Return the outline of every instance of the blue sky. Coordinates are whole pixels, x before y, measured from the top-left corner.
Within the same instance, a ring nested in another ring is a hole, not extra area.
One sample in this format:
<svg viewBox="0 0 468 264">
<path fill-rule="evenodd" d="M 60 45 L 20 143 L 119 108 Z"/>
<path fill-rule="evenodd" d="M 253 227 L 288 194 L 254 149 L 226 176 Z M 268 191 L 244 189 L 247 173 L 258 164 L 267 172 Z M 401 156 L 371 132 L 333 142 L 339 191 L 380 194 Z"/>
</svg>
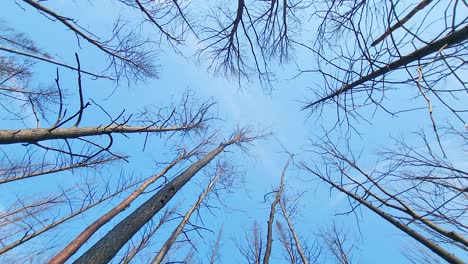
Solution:
<svg viewBox="0 0 468 264">
<path fill-rule="evenodd" d="M 224 241 L 221 250 L 223 263 L 239 263 L 241 257 L 233 243 L 232 239 L 241 239 L 244 233 L 250 231 L 254 218 L 260 223 L 265 231 L 270 203 L 263 203 L 264 195 L 277 187 L 282 169 L 287 158 L 276 138 L 291 152 L 297 154 L 296 161 L 309 161 L 309 154 L 305 151 L 316 136 L 322 133 L 321 126 L 328 127 L 334 123 L 334 108 L 325 108 L 325 114 L 320 117 L 299 110 L 304 99 L 314 87 L 314 75 L 303 75 L 294 79 L 289 78 L 295 73 L 295 66 L 288 65 L 281 69 L 271 94 L 267 94 L 255 83 L 244 83 L 240 89 L 234 80 L 215 76 L 201 63 L 193 60 L 192 56 L 197 48 L 197 42 L 191 41 L 182 50 L 187 58 L 176 55 L 162 43 L 157 56 L 159 71 L 159 79 L 121 86 L 113 93 L 115 87 L 111 82 L 84 78 L 83 82 L 85 97 L 100 101 L 115 116 L 125 108 L 129 114 L 149 105 L 163 106 L 189 89 L 199 98 L 212 98 L 218 103 L 216 108 L 222 121 L 217 123 L 222 129 L 225 137 L 237 126 L 248 126 L 273 132 L 275 137 L 257 142 L 250 149 L 249 156 L 236 150 L 226 156 L 233 159 L 245 173 L 245 185 L 226 197 L 224 201 L 229 210 L 222 208 L 214 211 L 215 215 L 204 213 L 203 222 L 216 233 L 223 224 Z M 346 198 L 335 191 L 330 192 L 328 186 L 319 183 L 310 176 L 292 166 L 287 173 L 287 193 L 291 195 L 304 193 L 299 203 L 301 209 L 295 221 L 297 230 L 303 237 L 313 240 L 315 234 L 335 220 L 337 224 L 357 240 L 358 248 L 353 255 L 356 263 L 405 263 L 406 259 L 401 254 L 402 249 L 414 243 L 395 228 L 367 210 L 362 210 L 358 233 L 355 219 L 352 215 L 335 217 L 334 214 L 346 208 Z M 76 44 L 76 38 L 60 24 L 51 22 L 27 6 L 25 12 L 12 2 L 2 5 L 0 17 L 19 32 L 25 32 L 42 48 L 60 60 L 73 64 L 75 51 L 79 53 L 82 67 L 91 70 L 102 68 L 101 55 L 86 43 L 82 43 L 82 50 Z M 353 135 L 352 148 L 357 151 L 363 151 L 363 167 L 373 168 L 377 147 L 390 144 L 390 136 L 412 136 L 407 131 L 430 128 L 427 109 L 392 117 L 378 109 L 375 114 L 370 110 L 363 113 L 371 122 L 355 124 L 361 135 Z M 102 174 L 132 174 L 141 177 L 155 172 L 155 161 L 165 158 L 164 142 L 156 137 L 151 138 L 151 144 L 145 152 L 141 152 L 143 136 L 132 136 L 128 139 L 121 137 L 115 149 L 131 155 L 130 162 L 106 169 Z M 114 17 L 121 12 L 121 8 L 106 1 L 79 3 L 75 1 L 46 1 L 45 5 L 58 12 L 80 18 L 80 24 L 97 33 L 106 33 Z M 63 177 L 51 176 L 48 183 L 42 179 L 27 181 L 21 186 L 8 187 L 0 186 L 0 203 L 7 203 L 10 197 L 27 193 L 48 193 L 50 185 L 72 184 L 63 182 Z M 57 240 L 68 241 L 97 216 L 100 210 L 96 209 L 68 224 L 69 231 L 59 233 Z M 193 203 L 201 191 L 200 183 L 204 183 L 203 177 L 197 177 L 194 182 L 186 186 L 174 202 L 185 200 L 185 208 Z M 391 104 L 394 109 L 404 109 L 416 102 L 405 100 L 415 95 L 415 91 L 399 91 L 387 95 L 402 103 Z M 55 67 L 38 62 L 36 66 L 38 82 L 53 82 Z M 61 79 L 64 85 L 76 85 L 76 74 L 61 68 Z M 205 232 L 203 241 L 197 238 L 200 243 L 200 256 L 204 255 L 215 235 Z M 93 112 L 84 119 L 85 124 L 102 124 L 103 115 Z M 456 148 L 447 151 L 466 168 L 466 160 Z M 441 111 L 436 113 L 437 120 L 442 123 L 451 121 L 452 116 Z M 299 49 L 297 56 L 302 63 L 307 63 L 308 53 Z M 92 242 L 107 231 L 116 220 L 101 229 L 93 238 Z M 10 128 L 18 124 L 4 119 L 0 124 L 0 128 Z M 153 249 L 157 249 L 166 239 L 162 231 Z M 283 257 L 275 252 L 271 263 L 283 263 Z M 39 239 L 30 243 L 42 243 Z M 84 250 L 93 244 L 87 243 Z M 128 210 L 119 219 L 128 214 Z M 137 202 L 130 209 L 136 208 Z"/>
</svg>

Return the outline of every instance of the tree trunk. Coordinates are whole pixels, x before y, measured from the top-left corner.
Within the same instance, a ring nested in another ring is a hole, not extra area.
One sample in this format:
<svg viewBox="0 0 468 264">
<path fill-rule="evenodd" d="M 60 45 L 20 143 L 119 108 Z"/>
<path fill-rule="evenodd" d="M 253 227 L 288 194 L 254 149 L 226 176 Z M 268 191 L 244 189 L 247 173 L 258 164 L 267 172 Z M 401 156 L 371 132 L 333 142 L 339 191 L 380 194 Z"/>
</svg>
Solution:
<svg viewBox="0 0 468 264">
<path fill-rule="evenodd" d="M 419 60 L 439 50 L 444 47 L 449 47 L 452 45 L 460 43 L 468 39 L 468 26 L 465 27 L 453 32 L 448 35 L 425 46 L 419 49 L 408 55 L 400 57 L 400 59 L 388 64 L 388 65 L 373 72 L 349 84 L 344 85 L 343 87 L 338 90 L 315 101 L 303 107 L 302 110 L 313 107 L 319 104 L 323 103 L 364 83 L 386 74 L 398 68 Z"/>
<path fill-rule="evenodd" d="M 181 155 L 172 162 L 159 173 L 153 176 L 147 180 L 123 201 L 91 224 L 83 231 L 61 251 L 54 257 L 49 261 L 49 264 L 54 264 L 63 263 L 79 250 L 84 243 L 100 228 L 110 221 L 116 216 L 128 208 L 134 200 L 138 198 L 142 194 L 146 188 L 168 172 L 172 168 L 180 161 L 186 157 L 186 155 Z"/>
<path fill-rule="evenodd" d="M 39 141 L 55 139 L 69 139 L 87 136 L 105 135 L 115 133 L 126 133 L 124 134 L 133 133 L 158 132 L 164 132 L 182 130 L 187 130 L 192 128 L 191 126 L 171 127 L 143 126 L 133 126 L 112 125 L 108 126 L 88 127 L 54 128 L 41 128 L 33 129 L 11 130 L 0 130 L 0 144 L 29 143 L 34 143 Z"/>
<path fill-rule="evenodd" d="M 285 218 L 288 225 L 290 231 L 292 235 L 298 252 L 304 264 L 309 264 L 308 260 L 305 254 L 301 245 L 299 237 L 295 231 L 292 222 L 290 218 L 287 214 L 288 214 L 284 204 L 284 200 L 282 198 L 279 203 L 280 203 L 280 207 L 282 211 L 284 218 Z"/>
<path fill-rule="evenodd" d="M 177 238 L 183 230 L 186 224 L 189 220 L 194 211 L 198 208 L 204 199 L 208 194 L 222 173 L 220 170 L 213 179 L 205 190 L 199 197 L 197 201 L 187 212 L 184 216 L 182 220 L 162 247 L 154 259 L 153 258 L 152 264 L 157 264 L 161 263 L 173 244 Z"/>
<path fill-rule="evenodd" d="M 390 215 L 385 212 L 374 206 L 369 202 L 357 195 L 336 184 L 330 180 L 316 173 L 312 169 L 306 168 L 311 172 L 332 186 L 371 210 L 390 223 L 425 246 L 433 252 L 447 261 L 447 262 L 455 264 L 464 264 L 464 262 L 453 254 L 450 253 L 441 247 L 437 244 L 430 240 L 408 226 L 402 223 Z"/>
<path fill-rule="evenodd" d="M 185 184 L 197 173 L 229 145 L 240 142 L 239 136 L 232 140 L 222 144 L 204 157 L 192 165 L 155 194 L 148 200 L 118 224 L 78 259 L 73 263 L 80 264 L 88 264 L 86 263 L 103 264 L 108 263 L 118 252 L 133 236 L 140 229 L 157 214 Z"/>
<path fill-rule="evenodd" d="M 284 181 L 285 173 L 289 164 L 291 157 L 287 160 L 287 161 L 282 172 L 280 181 L 280 185 L 275 198 L 271 205 L 270 214 L 268 222 L 267 233 L 267 243 L 265 252 L 263 260 L 263 264 L 268 264 L 271 253 L 272 247 L 272 240 L 273 242 L 272 233 L 273 225 L 276 206 L 280 200 L 284 189 Z"/>
</svg>

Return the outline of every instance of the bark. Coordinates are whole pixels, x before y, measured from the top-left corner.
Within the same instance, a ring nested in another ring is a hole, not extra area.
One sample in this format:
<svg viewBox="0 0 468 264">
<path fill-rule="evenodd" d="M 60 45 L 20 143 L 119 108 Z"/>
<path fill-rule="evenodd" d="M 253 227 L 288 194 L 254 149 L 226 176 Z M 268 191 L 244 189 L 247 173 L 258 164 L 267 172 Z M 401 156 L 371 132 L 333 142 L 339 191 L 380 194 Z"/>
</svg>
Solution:
<svg viewBox="0 0 468 264">
<path fill-rule="evenodd" d="M 159 222 L 147 235 L 143 237 L 138 245 L 130 251 L 128 253 L 120 263 L 123 264 L 129 264 L 134 257 L 145 247 L 150 239 L 163 224 L 170 220 L 170 219 L 176 211 L 178 208 L 180 204 L 178 204 L 165 212 L 164 214 L 161 218 Z"/>
<path fill-rule="evenodd" d="M 153 258 L 152 264 L 157 264 L 161 263 L 173 244 L 182 231 L 189 220 L 191 216 L 198 208 L 202 202 L 209 193 L 216 182 L 219 178 L 222 173 L 221 170 L 213 179 L 203 193 L 199 197 L 197 201 L 187 212 L 184 216 L 182 220 L 162 247 L 154 259 Z"/>
<path fill-rule="evenodd" d="M 280 186 L 276 194 L 276 195 L 275 199 L 271 205 L 270 213 L 267 230 L 267 243 L 263 261 L 264 264 L 268 264 L 271 253 L 272 247 L 272 242 L 273 240 L 272 235 L 274 218 L 276 207 L 280 200 L 284 189 L 284 179 L 285 173 L 289 164 L 291 157 L 290 157 L 286 163 L 284 167 L 281 175 Z"/>
<path fill-rule="evenodd" d="M 186 155 L 181 155 L 172 162 L 165 168 L 159 173 L 153 176 L 146 181 L 137 189 L 118 205 L 112 209 L 95 221 L 84 230 L 61 251 L 54 257 L 49 261 L 49 264 L 54 264 L 63 263 L 79 250 L 84 243 L 89 240 L 94 233 L 100 228 L 113 219 L 117 215 L 125 210 L 130 207 L 131 203 L 141 195 L 147 187 L 153 183 L 168 172 L 172 168 L 183 159 L 186 158 Z"/>
<path fill-rule="evenodd" d="M 193 128 L 193 126 L 167 127 L 147 126 L 133 126 L 111 125 L 109 126 L 87 127 L 54 128 L 39 128 L 33 129 L 11 130 L 0 130 L 0 144 L 29 143 L 33 143 L 45 140 L 58 139 L 71 139 L 81 137 L 90 136 L 105 135 L 115 133 L 123 133 L 127 134 L 132 133 L 161 132 L 175 131 L 182 130 L 187 130 Z"/>
<path fill-rule="evenodd" d="M 118 252 L 133 236 L 140 229 L 158 213 L 172 198 L 189 180 L 229 145 L 241 142 L 239 135 L 233 139 L 222 144 L 204 157 L 192 165 L 155 194 L 148 200 L 118 224 L 78 259 L 73 263 L 80 264 L 90 263 L 99 264 L 108 263 Z"/>
</svg>

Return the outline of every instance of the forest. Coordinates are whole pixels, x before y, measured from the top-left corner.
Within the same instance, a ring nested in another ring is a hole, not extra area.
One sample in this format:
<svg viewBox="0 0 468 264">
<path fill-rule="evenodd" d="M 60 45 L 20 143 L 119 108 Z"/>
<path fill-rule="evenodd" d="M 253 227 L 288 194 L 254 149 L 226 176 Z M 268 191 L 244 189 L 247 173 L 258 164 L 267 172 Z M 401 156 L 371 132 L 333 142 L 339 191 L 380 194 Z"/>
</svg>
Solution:
<svg viewBox="0 0 468 264">
<path fill-rule="evenodd" d="M 95 1 L 5 0 L 0 5 L 0 263 L 264 263 L 340 263 L 466 263 L 468 259 L 468 3 L 464 0 L 107 0 Z"/>
</svg>

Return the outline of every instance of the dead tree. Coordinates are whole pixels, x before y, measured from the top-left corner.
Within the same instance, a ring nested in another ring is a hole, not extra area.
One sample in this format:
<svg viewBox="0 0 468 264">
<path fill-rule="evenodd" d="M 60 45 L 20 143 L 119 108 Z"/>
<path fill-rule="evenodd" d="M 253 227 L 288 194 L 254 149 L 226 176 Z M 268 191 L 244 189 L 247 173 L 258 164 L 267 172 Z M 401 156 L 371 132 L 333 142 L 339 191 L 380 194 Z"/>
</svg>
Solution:
<svg viewBox="0 0 468 264">
<path fill-rule="evenodd" d="M 347 240 L 351 240 L 348 238 L 346 233 L 340 230 L 336 226 L 333 222 L 330 227 L 326 230 L 321 231 L 320 236 L 325 243 L 328 248 L 328 250 L 340 264 L 351 264 L 352 255 L 352 251 L 356 248 L 355 244 Z"/>
<path fill-rule="evenodd" d="M 224 168 L 219 168 L 219 171 L 217 171 L 216 176 L 211 180 L 209 184 L 200 196 L 196 202 L 186 213 L 179 224 L 166 241 L 158 252 L 158 253 L 151 262 L 158 264 L 162 262 L 171 247 L 177 239 L 177 238 L 183 231 L 185 226 L 190 219 L 191 215 L 197 210 L 198 210 L 200 206 L 205 198 L 209 194 L 213 187 L 224 172 Z"/>
<path fill-rule="evenodd" d="M 105 165 L 119 161 L 128 161 L 129 157 L 114 150 L 114 144 L 122 137 L 131 138 L 131 134 L 141 134 L 146 136 L 142 145 L 144 150 L 152 136 L 164 133 L 170 138 L 177 134 L 181 135 L 167 147 L 180 153 L 184 160 L 195 154 L 184 150 L 179 146 L 185 146 L 184 140 L 187 136 L 194 142 L 203 137 L 208 127 L 208 121 L 215 117 L 209 114 L 214 102 L 206 101 L 197 105 L 195 98 L 189 93 L 181 96 L 181 100 L 165 107 L 141 106 L 142 112 L 128 114 L 124 109 L 114 110 L 103 107 L 101 102 L 92 97 L 88 99 L 85 78 L 98 78 L 117 86 L 120 79 L 135 81 L 156 77 L 153 53 L 154 49 L 121 22 L 117 20 L 108 40 L 85 29 L 75 19 L 58 13 L 47 7 L 48 3 L 40 1 L 21 1 L 16 4 L 27 12 L 32 12 L 42 15 L 52 23 L 58 23 L 77 36 L 78 44 L 84 40 L 108 59 L 109 67 L 98 73 L 87 70 L 77 53 L 74 62 L 65 62 L 56 58 L 39 48 L 25 34 L 8 27 L 6 23 L 0 22 L 0 105 L 2 118 L 17 122 L 8 129 L 4 125 L 0 131 L 0 187 L 14 190 L 2 205 L 8 209 L 0 215 L 4 228 L 1 235 L 0 255 L 6 256 L 31 245 L 29 241 L 37 241 L 59 234 L 60 229 L 79 215 L 89 215 L 90 209 L 104 204 L 111 199 L 121 199 L 134 188 L 141 187 L 118 208 L 87 230 L 86 236 L 79 244 L 85 242 L 97 229 L 122 211 L 150 185 L 161 178 L 157 176 L 141 181 L 131 175 L 118 177 L 99 177 L 100 168 L 110 168 Z M 15 192 L 22 184 L 41 181 L 46 183 L 48 174 L 51 178 L 63 176 L 67 178 L 53 186 L 34 189 L 35 195 L 28 199 Z M 50 80 L 52 85 L 35 84 L 35 63 L 54 67 Z M 46 245 L 52 248 L 32 252 L 40 247 L 22 251 L 30 257 L 49 254 L 56 245 L 51 245 L 58 239 L 51 239 Z M 71 84 L 61 76 L 61 69 L 71 70 L 77 75 Z M 95 124 L 88 122 L 89 117 L 103 115 Z M 104 186 L 90 182 L 97 180 L 105 181 Z M 86 182 L 76 183 L 77 189 L 70 190 L 70 186 L 81 180 Z M 149 2 L 139 1 L 141 5 L 150 6 Z M 179 12 L 174 5 L 171 12 Z M 92 180 L 87 174 L 95 176 Z M 174 2 L 180 8 L 185 8 Z"/>
<path fill-rule="evenodd" d="M 99 39 L 93 34 L 82 29 L 74 19 L 57 13 L 49 9 L 37 1 L 31 0 L 23 0 L 23 2 L 49 17 L 62 24 L 79 38 L 84 40 L 108 56 L 110 64 L 107 69 L 114 69 L 113 76 L 115 79 L 126 78 L 129 80 L 139 80 L 147 78 L 154 78 L 157 76 L 155 67 L 153 61 L 153 53 L 149 50 L 144 48 L 148 40 L 139 40 L 139 37 L 130 31 L 125 32 L 123 28 L 125 26 L 119 21 L 116 22 L 110 39 L 104 41 Z"/>
<path fill-rule="evenodd" d="M 74 254 L 75 254 L 82 245 L 101 227 L 110 221 L 116 216 L 128 208 L 134 200 L 136 200 L 148 187 L 166 174 L 171 169 L 183 160 L 187 159 L 196 154 L 198 149 L 208 142 L 204 141 L 194 149 L 188 152 L 179 154 L 172 162 L 159 173 L 151 177 L 140 185 L 136 190 L 120 203 L 90 225 L 73 240 L 60 252 L 53 258 L 48 263 L 63 263 Z"/>
<path fill-rule="evenodd" d="M 143 18 L 143 21 L 153 26 L 160 35 L 160 37 L 166 39 L 169 44 L 174 48 L 178 45 L 184 44 L 188 34 L 192 34 L 197 35 L 194 23 L 191 18 L 191 12 L 188 10 L 190 2 L 188 1 L 162 0 L 164 1 L 132 0 L 117 0 L 127 6 L 140 11 Z"/>
<path fill-rule="evenodd" d="M 6 211 L 8 212 L 0 214 L 0 225 L 4 227 L 8 232 L 5 237 L 0 238 L 1 245 L 0 254 L 3 254 L 54 228 L 55 228 L 94 207 L 116 197 L 139 183 L 140 182 L 123 182 L 121 186 L 117 186 L 116 191 L 110 191 L 109 188 L 99 194 L 94 187 L 88 186 L 77 186 L 71 189 L 65 190 L 54 196 L 41 199 L 34 198 L 31 204 L 25 204 L 25 198 L 18 199 L 14 206 Z M 57 219 L 55 216 L 50 220 L 50 215 L 58 214 L 62 210 L 67 207 L 71 208 L 69 214 Z"/>
<path fill-rule="evenodd" d="M 199 171 L 224 150 L 227 146 L 235 144 L 237 145 L 254 140 L 254 138 L 247 137 L 244 131 L 239 131 L 228 141 L 220 144 L 219 146 L 202 158 L 193 164 L 182 173 L 166 185 L 132 213 L 118 224 L 107 234 L 102 238 L 79 258 L 74 263 L 106 263 L 112 259 L 117 253 L 133 236 L 140 229 L 160 211 L 185 184 L 191 180 L 196 174 Z"/>
<path fill-rule="evenodd" d="M 275 198 L 272 203 L 271 205 L 269 217 L 267 227 L 267 242 L 263 259 L 263 264 L 267 264 L 269 263 L 269 259 L 271 255 L 273 238 L 273 227 L 274 219 L 276 212 L 276 205 L 279 203 L 284 190 L 284 180 L 285 174 L 292 157 L 290 157 L 287 161 L 285 165 L 281 174 L 280 182 L 280 186 L 276 192 Z"/>
<path fill-rule="evenodd" d="M 310 5 L 301 0 L 293 1 L 288 0 L 278 1 L 253 1 L 237 0 L 233 6 L 217 6 L 211 10 L 208 16 L 209 20 L 200 30 L 200 35 L 202 47 L 199 51 L 200 60 L 207 59 L 209 67 L 215 74 L 234 77 L 240 85 L 242 80 L 256 78 L 264 88 L 266 92 L 270 92 L 275 78 L 273 63 L 279 62 L 281 64 L 288 62 L 293 56 L 293 41 L 300 31 L 301 21 L 298 14 Z"/>
<path fill-rule="evenodd" d="M 284 200 L 284 196 L 279 202 L 282 214 L 286 221 L 290 233 L 292 237 L 294 242 L 289 244 L 291 244 L 291 248 L 291 249 L 287 251 L 292 253 L 290 253 L 291 259 L 293 259 L 294 254 L 293 252 L 295 247 L 300 257 L 300 258 L 304 264 L 308 264 L 309 262 L 309 258 L 307 257 L 305 252 L 301 244 L 299 236 L 296 232 L 294 226 L 293 226 L 291 218 L 286 208 Z M 286 242 L 282 242 L 285 246 L 286 248 Z M 317 254 L 316 258 L 317 258 L 319 254 Z M 294 246 L 293 248 L 292 246 L 293 244 Z M 284 237 L 286 236 L 285 234 Z"/>
<path fill-rule="evenodd" d="M 250 234 L 246 232 L 244 237 L 245 241 L 235 241 L 236 246 L 240 253 L 248 263 L 260 264 L 262 259 L 262 253 L 264 248 L 262 236 L 261 226 L 260 226 L 255 219 L 252 226 L 252 233 Z"/>
<path fill-rule="evenodd" d="M 218 259 L 219 261 L 219 254 L 221 243 L 222 233 L 223 227 L 221 227 L 218 233 L 217 238 L 213 247 L 210 259 L 210 264 L 215 264 Z"/>
<path fill-rule="evenodd" d="M 427 116 L 436 137 L 441 138 L 434 112 L 436 107 L 442 112 L 447 112 L 462 124 L 466 124 L 465 108 L 456 101 L 465 101 L 467 88 L 466 81 L 462 73 L 465 68 L 466 46 L 468 38 L 468 28 L 465 17 L 458 15 L 461 10 L 467 10 L 466 4 L 456 1 L 438 1 L 422 0 L 417 4 L 400 1 L 322 1 L 315 4 L 314 18 L 320 21 L 317 31 L 316 40 L 311 43 L 303 42 L 297 44 L 312 53 L 315 59 L 314 65 L 301 66 L 300 74 L 305 76 L 309 74 L 321 78 L 313 91 L 314 95 L 306 100 L 303 110 L 314 110 L 336 107 L 337 123 L 352 125 L 352 120 L 368 119 L 366 109 L 373 108 L 398 117 L 406 112 L 427 109 Z M 404 96 L 407 100 L 397 99 L 403 104 L 395 105 L 392 98 L 396 98 L 397 94 Z M 454 85 L 445 85 L 448 81 Z M 439 147 L 443 150 L 440 142 Z"/>
<path fill-rule="evenodd" d="M 165 209 L 160 218 L 159 222 L 156 224 L 149 222 L 148 228 L 149 230 L 144 232 L 144 233 L 136 246 L 129 246 L 123 258 L 119 263 L 127 264 L 142 250 L 149 245 L 149 242 L 152 237 L 158 230 L 161 226 L 171 220 L 175 214 L 177 209 L 180 205 L 179 203 L 173 207 Z"/>
<path fill-rule="evenodd" d="M 328 140 L 317 146 L 317 151 L 322 157 L 324 169 L 317 164 L 313 167 L 303 163 L 304 168 L 331 187 L 347 195 L 350 199 L 350 208 L 351 212 L 362 206 L 368 208 L 394 226 L 426 247 L 440 257 L 451 263 L 464 263 L 461 259 L 448 251 L 442 244 L 456 246 L 466 251 L 468 244 L 466 236 L 468 230 L 462 219 L 466 216 L 465 204 L 467 187 L 466 183 L 467 173 L 462 169 L 454 167 L 451 163 L 436 155 L 436 151 L 428 142 L 424 134 L 420 134 L 425 151 L 413 147 L 402 141 L 396 141 L 398 150 L 386 149 L 381 152 L 383 165 L 377 165 L 374 171 L 368 172 L 362 168 L 353 156 L 343 154 L 336 145 Z M 466 141 L 463 134 L 458 134 L 450 130 L 452 135 L 462 136 L 462 142 Z"/>
</svg>

